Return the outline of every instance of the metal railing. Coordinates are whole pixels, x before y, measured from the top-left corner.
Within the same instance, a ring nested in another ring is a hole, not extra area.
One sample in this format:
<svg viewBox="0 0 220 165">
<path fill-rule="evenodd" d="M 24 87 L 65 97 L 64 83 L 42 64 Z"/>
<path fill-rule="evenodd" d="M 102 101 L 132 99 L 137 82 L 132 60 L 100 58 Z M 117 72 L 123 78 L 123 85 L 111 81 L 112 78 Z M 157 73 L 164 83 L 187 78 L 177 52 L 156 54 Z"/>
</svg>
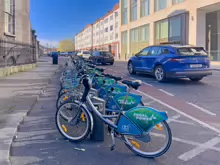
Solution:
<svg viewBox="0 0 220 165">
<path fill-rule="evenodd" d="M 35 63 L 36 61 L 36 48 L 34 44 L 27 44 L 19 42 L 12 41 L 0 40 L 0 67 L 14 66 L 17 65 L 28 64 Z"/>
</svg>

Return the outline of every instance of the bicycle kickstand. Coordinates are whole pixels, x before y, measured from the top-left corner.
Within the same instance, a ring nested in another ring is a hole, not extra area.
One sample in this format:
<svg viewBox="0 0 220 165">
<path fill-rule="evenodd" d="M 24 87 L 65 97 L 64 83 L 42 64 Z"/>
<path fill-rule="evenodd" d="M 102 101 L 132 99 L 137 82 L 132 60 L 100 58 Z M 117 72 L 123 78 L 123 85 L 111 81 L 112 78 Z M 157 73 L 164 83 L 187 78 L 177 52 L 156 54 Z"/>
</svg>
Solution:
<svg viewBox="0 0 220 165">
<path fill-rule="evenodd" d="M 112 147 L 111 145 L 110 149 L 112 152 L 115 148 L 116 147 L 115 142 L 115 138 L 113 129 L 111 129 L 111 132 L 110 132 L 112 140 Z"/>
</svg>

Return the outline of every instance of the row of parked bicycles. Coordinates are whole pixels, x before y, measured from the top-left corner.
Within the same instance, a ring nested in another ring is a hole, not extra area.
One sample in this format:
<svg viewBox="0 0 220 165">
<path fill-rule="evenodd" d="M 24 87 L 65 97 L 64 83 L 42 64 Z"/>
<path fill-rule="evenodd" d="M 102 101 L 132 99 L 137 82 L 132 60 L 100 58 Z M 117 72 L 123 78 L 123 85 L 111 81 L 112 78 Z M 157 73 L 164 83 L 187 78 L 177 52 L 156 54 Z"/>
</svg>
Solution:
<svg viewBox="0 0 220 165">
<path fill-rule="evenodd" d="M 87 138 L 89 134 L 91 134 L 94 128 L 94 115 L 105 123 L 111 136 L 112 140 L 111 150 L 114 150 L 116 146 L 115 141 L 116 138 L 122 142 L 133 152 L 141 157 L 150 158 L 158 157 L 167 152 L 171 145 L 172 139 L 171 129 L 166 121 L 168 120 L 168 116 L 166 112 L 159 111 L 151 107 L 145 106 L 142 100 L 142 96 L 132 92 L 132 90 L 137 90 L 141 85 L 141 80 L 136 80 L 132 81 L 128 80 L 122 80 L 122 77 L 118 77 L 110 74 L 105 74 L 105 70 L 94 65 L 87 61 L 86 61 L 79 57 L 72 57 L 67 60 L 60 78 L 60 89 L 56 104 L 57 109 L 56 116 L 56 124 L 59 131 L 65 138 L 72 142 L 79 142 Z"/>
</svg>

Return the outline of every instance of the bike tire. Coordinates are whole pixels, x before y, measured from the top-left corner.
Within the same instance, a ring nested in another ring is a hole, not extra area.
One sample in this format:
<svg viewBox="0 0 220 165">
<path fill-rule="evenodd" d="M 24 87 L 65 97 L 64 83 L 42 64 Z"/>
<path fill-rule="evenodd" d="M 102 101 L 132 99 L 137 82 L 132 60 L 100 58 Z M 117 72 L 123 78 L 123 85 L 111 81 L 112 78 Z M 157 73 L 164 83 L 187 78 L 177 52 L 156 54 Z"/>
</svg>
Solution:
<svg viewBox="0 0 220 165">
<path fill-rule="evenodd" d="M 90 133 L 92 128 L 91 129 L 92 125 L 91 122 L 92 122 L 88 111 L 82 106 L 80 106 L 81 110 L 83 110 L 84 114 L 85 113 L 87 121 L 88 120 L 87 124 L 88 122 L 87 128 L 84 134 L 84 135 L 81 136 L 77 138 L 78 137 L 72 137 L 66 134 L 64 130 L 63 131 L 61 124 L 60 126 L 59 117 L 59 112 L 62 108 L 64 106 L 67 104 L 74 104 L 78 106 L 79 104 L 80 103 L 72 102 L 66 102 L 65 104 L 61 105 L 61 106 L 56 112 L 55 118 L 56 126 L 58 130 L 63 137 L 71 142 L 80 142 L 87 138 Z"/>
<path fill-rule="evenodd" d="M 154 154 L 144 154 L 140 152 L 139 152 L 136 150 L 130 145 L 125 143 L 126 146 L 135 154 L 142 157 L 147 158 L 154 158 L 159 157 L 166 153 L 169 149 L 171 145 L 172 141 L 172 135 L 171 130 L 167 122 L 165 121 L 162 122 L 166 128 L 168 137 L 168 141 L 165 148 L 159 152 Z M 128 143 L 131 143 L 126 140 L 128 139 L 124 137 L 127 135 L 122 135 L 122 139 Z"/>
</svg>

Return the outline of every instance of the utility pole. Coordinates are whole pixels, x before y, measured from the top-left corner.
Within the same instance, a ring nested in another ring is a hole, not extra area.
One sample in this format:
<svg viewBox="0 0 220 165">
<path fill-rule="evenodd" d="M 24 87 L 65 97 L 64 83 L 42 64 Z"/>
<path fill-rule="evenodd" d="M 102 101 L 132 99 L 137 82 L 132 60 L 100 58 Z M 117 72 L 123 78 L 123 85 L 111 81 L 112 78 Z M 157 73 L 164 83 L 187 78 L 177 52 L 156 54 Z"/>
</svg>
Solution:
<svg viewBox="0 0 220 165">
<path fill-rule="evenodd" d="M 49 44 L 47 42 L 47 54 L 49 54 Z"/>
</svg>

